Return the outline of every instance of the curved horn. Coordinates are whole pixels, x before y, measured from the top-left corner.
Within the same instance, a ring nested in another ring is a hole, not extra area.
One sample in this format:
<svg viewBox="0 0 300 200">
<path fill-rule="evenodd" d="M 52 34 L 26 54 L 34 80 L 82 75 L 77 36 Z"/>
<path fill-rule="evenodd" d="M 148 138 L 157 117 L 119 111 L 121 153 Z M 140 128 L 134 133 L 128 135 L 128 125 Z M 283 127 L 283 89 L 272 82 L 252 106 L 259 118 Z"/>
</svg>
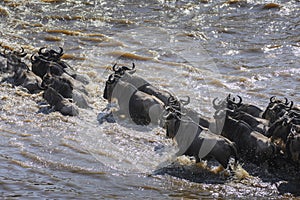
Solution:
<svg viewBox="0 0 300 200">
<path fill-rule="evenodd" d="M 43 55 L 48 55 L 45 53 L 48 53 L 48 51 L 44 51 L 44 52 L 42 51 L 48 47 L 41 47 L 38 52 L 38 54 Z"/>
<path fill-rule="evenodd" d="M 30 58 L 31 62 L 33 62 L 37 60 L 35 59 L 36 57 L 33 53 Z"/>
<path fill-rule="evenodd" d="M 190 102 L 190 97 L 189 96 L 185 96 L 187 97 L 187 100 L 180 99 L 180 102 L 184 105 L 188 105 Z"/>
<path fill-rule="evenodd" d="M 113 71 L 117 72 L 121 69 L 117 66 L 117 63 L 114 64 L 112 70 L 113 68 Z"/>
<path fill-rule="evenodd" d="M 224 110 L 227 114 L 227 112 L 231 114 L 240 114 L 236 112 L 235 113 L 235 108 L 236 108 L 234 105 L 233 109 L 225 108 Z"/>
<path fill-rule="evenodd" d="M 175 97 L 172 95 L 169 97 L 168 98 L 167 102 L 168 100 L 168 103 L 175 103 L 177 101 Z"/>
<path fill-rule="evenodd" d="M 60 58 L 64 53 L 63 52 L 63 48 L 61 47 L 59 47 L 60 51 L 58 54 L 60 55 Z"/>
<path fill-rule="evenodd" d="M 287 105 L 289 104 L 288 99 L 285 97 L 284 96 L 285 102 L 284 104 Z"/>
<path fill-rule="evenodd" d="M 42 90 L 45 90 L 49 87 L 47 85 L 43 86 L 42 87 L 43 82 L 43 80 L 41 84 L 39 83 L 37 83 L 38 88 Z"/>
<path fill-rule="evenodd" d="M 271 96 L 270 99 L 270 103 L 275 103 L 276 99 L 276 96 Z"/>
<path fill-rule="evenodd" d="M 215 110 L 219 110 L 220 109 L 222 104 L 221 101 L 217 104 L 216 101 L 218 98 L 217 96 L 216 98 L 214 98 L 212 102 L 213 104 L 213 106 Z"/>
<path fill-rule="evenodd" d="M 31 61 L 39 60 L 45 62 L 50 63 L 48 62 L 52 62 L 46 58 L 42 55 L 36 56 L 33 54 L 31 57 Z M 34 60 L 32 59 L 34 56 L 35 59 Z"/>
<path fill-rule="evenodd" d="M 24 49 L 25 48 L 21 47 L 21 51 L 13 51 L 14 54 L 20 56 L 20 57 L 24 57 L 28 54 L 26 53 L 24 53 Z"/>
<path fill-rule="evenodd" d="M 238 95 L 236 96 L 239 98 L 239 102 L 236 104 L 241 105 L 242 103 L 242 97 Z"/>
<path fill-rule="evenodd" d="M 63 49 L 64 48 L 60 47 L 59 46 L 60 52 L 58 52 L 52 49 L 49 51 L 52 56 L 60 58 L 63 54 Z"/>
<path fill-rule="evenodd" d="M 290 105 L 288 111 L 291 110 L 292 110 L 293 104 L 294 104 L 292 100 L 290 103 Z"/>
</svg>

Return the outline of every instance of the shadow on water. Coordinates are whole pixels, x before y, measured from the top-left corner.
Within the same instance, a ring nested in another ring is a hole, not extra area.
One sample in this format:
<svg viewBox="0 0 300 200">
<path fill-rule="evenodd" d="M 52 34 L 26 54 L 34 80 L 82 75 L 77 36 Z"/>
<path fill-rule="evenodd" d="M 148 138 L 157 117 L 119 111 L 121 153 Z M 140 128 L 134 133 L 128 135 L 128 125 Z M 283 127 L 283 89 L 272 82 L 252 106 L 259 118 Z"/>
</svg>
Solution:
<svg viewBox="0 0 300 200">
<path fill-rule="evenodd" d="M 167 166 L 157 169 L 154 173 L 154 175 L 168 175 L 177 178 L 189 181 L 190 182 L 202 184 L 223 185 L 228 185 L 232 181 L 237 181 L 245 185 L 245 189 L 255 190 L 259 185 L 266 190 L 270 192 L 275 189 L 278 195 L 283 195 L 290 194 L 296 197 L 300 197 L 300 176 L 299 165 L 295 165 L 295 163 L 292 163 L 283 158 L 278 158 L 267 164 L 269 166 L 263 165 L 260 166 L 252 163 L 246 162 L 243 164 L 243 168 L 248 172 L 250 176 L 249 180 L 244 181 L 236 179 L 233 174 L 229 176 L 222 172 L 216 173 L 211 170 L 209 170 L 201 165 L 196 164 L 188 165 L 175 162 Z M 217 162 L 213 161 L 208 162 L 213 165 L 217 166 Z"/>
<path fill-rule="evenodd" d="M 223 184 L 226 182 L 228 177 L 221 173 L 215 173 L 211 171 L 210 171 L 204 167 L 197 164 L 187 165 L 176 162 L 173 162 L 173 163 L 169 165 L 156 170 L 153 175 L 169 175 L 178 178 L 190 181 L 191 182 L 197 183 L 216 184 Z"/>
</svg>

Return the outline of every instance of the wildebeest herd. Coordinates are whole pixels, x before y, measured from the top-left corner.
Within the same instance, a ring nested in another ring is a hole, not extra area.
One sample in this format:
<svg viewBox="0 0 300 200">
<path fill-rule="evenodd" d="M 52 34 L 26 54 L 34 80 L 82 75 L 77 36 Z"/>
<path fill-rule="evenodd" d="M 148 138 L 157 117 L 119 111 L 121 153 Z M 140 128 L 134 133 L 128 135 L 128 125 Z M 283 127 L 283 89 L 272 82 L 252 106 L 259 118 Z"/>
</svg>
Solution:
<svg viewBox="0 0 300 200">
<path fill-rule="evenodd" d="M 228 165 L 232 157 L 236 164 L 239 160 L 252 162 L 256 164 L 271 163 L 278 158 L 282 159 L 296 166 L 300 164 L 300 108 L 286 98 L 279 98 L 272 96 L 266 108 L 262 109 L 255 105 L 243 103 L 241 96 L 228 95 L 225 99 L 219 100 L 215 98 L 212 103 L 215 110 L 213 118 L 207 118 L 188 106 L 190 100 L 188 96 L 180 98 L 173 93 L 155 86 L 142 77 L 135 75 L 136 71 L 134 63 L 131 67 L 121 66 L 115 64 L 112 68 L 112 72 L 106 81 L 102 96 L 108 103 L 107 111 L 100 121 L 118 122 L 117 118 L 131 121 L 135 124 L 145 126 L 150 124 L 164 128 L 167 138 L 173 138 L 178 146 L 177 156 L 184 155 L 194 157 L 197 163 L 203 159 L 215 158 L 224 168 L 231 168 L 236 165 Z M 0 66 L 1 73 L 6 73 L 11 75 L 1 80 L 17 86 L 21 86 L 27 89 L 29 93 L 36 93 L 43 92 L 43 96 L 53 111 L 58 111 L 64 115 L 75 116 L 79 114 L 79 108 L 91 109 L 88 102 L 88 93 L 84 86 L 90 81 L 87 77 L 77 74 L 71 66 L 61 59 L 63 55 L 63 49 L 55 50 L 42 47 L 30 57 L 31 67 L 23 61 L 26 54 L 23 49 L 17 51 L 3 49 L 0 53 L 7 61 L 5 65 Z"/>
<path fill-rule="evenodd" d="M 30 58 L 31 62 L 31 69 L 22 59 L 27 55 L 22 47 L 21 51 L 13 51 L 5 49 L 0 52 L 0 55 L 7 59 L 6 65 L 0 67 L 0 72 L 10 74 L 12 75 L 3 79 L 2 82 L 8 82 L 16 86 L 22 86 L 27 89 L 31 93 L 38 93 L 43 91 L 43 97 L 54 110 L 60 112 L 64 115 L 76 116 L 79 112 L 77 107 L 85 108 L 89 107 L 87 100 L 87 92 L 84 87 L 88 80 L 84 76 L 78 75 L 75 72 L 67 63 L 61 60 L 63 53 L 62 47 L 58 52 L 52 49 L 41 48 L 37 54 L 33 54 Z"/>
</svg>

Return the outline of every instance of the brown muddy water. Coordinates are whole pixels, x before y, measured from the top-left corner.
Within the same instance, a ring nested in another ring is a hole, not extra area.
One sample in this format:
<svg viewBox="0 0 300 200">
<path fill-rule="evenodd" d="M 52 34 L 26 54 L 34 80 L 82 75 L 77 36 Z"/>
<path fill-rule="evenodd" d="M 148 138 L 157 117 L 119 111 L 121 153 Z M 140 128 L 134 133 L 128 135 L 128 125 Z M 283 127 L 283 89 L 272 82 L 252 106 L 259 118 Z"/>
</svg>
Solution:
<svg viewBox="0 0 300 200">
<path fill-rule="evenodd" d="M 243 198 L 262 199 L 297 198 L 300 194 L 299 173 L 291 172 L 283 166 L 272 172 L 261 166 L 244 162 L 244 167 L 252 177 L 241 180 L 219 174 L 214 174 L 186 160 L 186 158 L 176 159 L 175 155 L 176 149 L 174 143 L 166 138 L 163 130 L 156 127 L 144 127 L 122 124 L 99 124 L 96 117 L 106 105 L 106 101 L 101 97 L 105 82 L 110 72 L 108 68 L 117 63 L 130 66 L 133 61 L 137 68 L 137 73 L 155 85 L 173 92 L 179 96 L 191 96 L 191 106 L 204 115 L 211 117 L 213 113 L 211 102 L 214 97 L 224 98 L 228 93 L 241 95 L 245 102 L 253 103 L 263 108 L 268 104 L 270 96 L 286 97 L 295 102 L 300 102 L 300 4 L 298 0 L 290 1 L 269 0 L 253 1 L 225 1 L 195 0 L 185 1 L 167 0 L 132 1 L 118 0 L 114 1 L 102 0 L 0 0 L 0 41 L 2 45 L 17 49 L 23 47 L 29 56 L 44 46 L 54 48 L 63 47 L 65 52 L 64 59 L 80 73 L 88 76 L 91 81 L 86 86 L 89 92 L 90 103 L 93 109 L 81 110 L 79 117 L 67 117 L 55 112 L 44 114 L 39 112 L 45 105 L 40 94 L 30 95 L 20 88 L 4 83 L 0 85 L 0 195 L 2 199 L 143 199 L 228 199 Z M 213 168 L 217 163 L 209 162 Z M 1 64 L 6 62 L 1 58 Z"/>
</svg>

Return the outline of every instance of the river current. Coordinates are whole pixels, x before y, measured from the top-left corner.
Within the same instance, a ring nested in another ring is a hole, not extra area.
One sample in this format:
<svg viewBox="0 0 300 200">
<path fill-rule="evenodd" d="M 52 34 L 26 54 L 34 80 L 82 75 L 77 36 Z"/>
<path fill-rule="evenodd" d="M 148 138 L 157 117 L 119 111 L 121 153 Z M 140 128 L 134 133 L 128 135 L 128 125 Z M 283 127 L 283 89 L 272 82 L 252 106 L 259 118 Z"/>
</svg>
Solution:
<svg viewBox="0 0 300 200">
<path fill-rule="evenodd" d="M 41 111 L 45 105 L 41 94 L 30 95 L 20 87 L 14 87 L 7 83 L 0 83 L 0 196 L 5 199 L 71 199 L 188 199 L 213 198 L 230 199 L 243 197 L 254 198 L 290 198 L 299 196 L 300 187 L 299 178 L 291 181 L 287 180 L 251 163 L 245 163 L 244 167 L 252 177 L 241 180 L 212 173 L 192 163 L 186 158 L 175 158 L 176 146 L 172 140 L 166 138 L 164 130 L 155 126 L 146 127 L 123 124 L 99 123 L 97 117 L 106 106 L 107 102 L 102 97 L 105 83 L 114 63 L 129 66 L 134 62 L 137 69 L 136 73 L 158 87 L 166 89 L 181 97 L 190 96 L 191 100 L 189 106 L 208 117 L 212 117 L 213 113 L 212 101 L 214 97 L 224 98 L 229 94 L 240 95 L 244 101 L 265 108 L 271 96 L 286 97 L 296 103 L 300 102 L 300 5 L 298 0 L 287 1 L 279 0 L 270 1 L 234 0 L 223 1 L 197 0 L 147 0 L 137 1 L 115 0 L 0 0 L 0 45 L 17 50 L 23 47 L 28 54 L 25 60 L 30 66 L 30 56 L 35 53 L 42 47 L 54 48 L 63 47 L 65 54 L 62 58 L 76 69 L 77 73 L 86 75 L 91 81 L 86 86 L 89 93 L 89 103 L 93 109 L 81 109 L 78 117 L 63 116 L 56 112 L 45 114 Z M 5 60 L 0 57 L 0 64 L 5 64 Z"/>
</svg>

